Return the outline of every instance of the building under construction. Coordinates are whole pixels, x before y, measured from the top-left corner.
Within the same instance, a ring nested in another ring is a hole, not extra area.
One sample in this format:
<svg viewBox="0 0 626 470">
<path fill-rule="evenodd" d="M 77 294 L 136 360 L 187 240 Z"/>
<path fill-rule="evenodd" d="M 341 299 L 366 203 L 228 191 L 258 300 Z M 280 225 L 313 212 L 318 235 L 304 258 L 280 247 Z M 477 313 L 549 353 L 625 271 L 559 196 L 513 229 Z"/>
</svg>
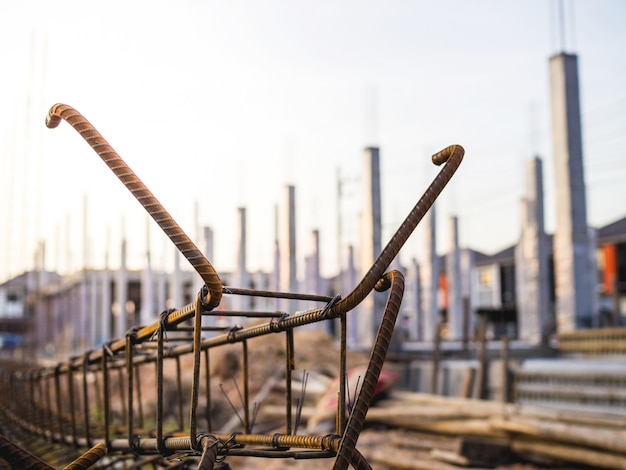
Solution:
<svg viewBox="0 0 626 470">
<path fill-rule="evenodd" d="M 434 155 L 433 162 L 443 168 L 386 246 L 381 238 L 380 148 L 364 149 L 359 262 L 351 249 L 347 265 L 331 279 L 320 276 L 319 232 L 313 231 L 303 279 L 297 279 L 295 187 L 286 185 L 277 222 L 275 269 L 271 272 L 248 272 L 246 260 L 246 209 L 238 209 L 237 269 L 231 273 L 217 273 L 209 261 L 213 248 L 212 230 L 207 227 L 202 251 L 190 240 L 133 172 L 83 116 L 66 104 L 52 107 L 47 123 L 51 128 L 66 120 L 92 147 L 156 221 L 194 270 L 157 271 L 149 265 L 136 272 L 126 268 L 124 241 L 120 269 L 82 269 L 63 277 L 40 266 L 0 285 L 0 353 L 4 356 L 1 397 L 7 402 L 0 429 L 18 428 L 48 443 L 72 448 L 78 456 L 67 468 L 86 468 L 104 458 L 103 468 L 168 468 L 176 455 L 182 469 L 190 461 L 199 468 L 212 468 L 228 456 L 307 460 L 333 457 L 335 468 L 369 468 L 368 457 L 355 447 L 367 419 L 407 427 L 400 417 L 418 397 L 399 399 L 401 412 L 367 415 L 373 399 L 388 376 L 382 367 L 393 363 L 394 384 L 407 391 L 499 402 L 501 414 L 481 436 L 511 437 L 506 450 L 525 447 L 541 454 L 539 443 L 518 436 L 538 431 L 507 406 L 512 403 L 568 410 L 574 408 L 596 416 L 608 413 L 620 422 L 626 418 L 626 398 L 622 391 L 626 376 L 622 306 L 626 297 L 626 218 L 593 230 L 587 225 L 576 55 L 560 53 L 550 59 L 554 155 L 557 178 L 557 231 L 550 236 L 544 229 L 542 160 L 533 157 L 527 164 L 526 193 L 520 204 L 521 233 L 517 245 L 489 256 L 458 245 L 459 219 L 449 218 L 449 251 L 440 257 L 436 244 L 436 199 L 460 164 L 465 151 L 456 144 Z M 296 375 L 297 331 L 327 333 L 339 350 L 330 417 L 309 416 L 309 422 L 330 421 L 330 428 L 301 430 L 308 374 Z M 233 345 L 239 349 L 234 361 L 227 353 L 219 361 L 233 366 L 218 379 L 226 382 L 229 372 L 241 405 L 233 405 L 221 382 L 218 386 L 238 419 L 214 428 L 215 399 L 210 357 Z M 617 468 L 626 461 L 626 445 L 584 442 L 588 452 L 575 461 L 587 464 L 603 452 L 607 459 L 602 468 Z M 427 225 L 424 258 L 402 267 L 398 258 L 399 250 L 420 221 Z M 257 421 L 258 406 L 276 385 L 283 393 L 280 424 L 264 427 Z M 279 367 L 249 351 L 258 338 L 279 338 L 283 351 Z M 11 440 L 2 436 L 0 447 L 14 467 L 32 458 Z M 351 351 L 372 353 L 355 377 L 346 360 Z M 251 377 L 259 364 L 274 373 L 251 395 Z M 493 417 L 496 412 L 485 403 L 475 411 Z M 300 397 L 294 396 L 295 384 L 302 386 Z M 148 413 L 146 394 L 152 397 Z"/>
</svg>

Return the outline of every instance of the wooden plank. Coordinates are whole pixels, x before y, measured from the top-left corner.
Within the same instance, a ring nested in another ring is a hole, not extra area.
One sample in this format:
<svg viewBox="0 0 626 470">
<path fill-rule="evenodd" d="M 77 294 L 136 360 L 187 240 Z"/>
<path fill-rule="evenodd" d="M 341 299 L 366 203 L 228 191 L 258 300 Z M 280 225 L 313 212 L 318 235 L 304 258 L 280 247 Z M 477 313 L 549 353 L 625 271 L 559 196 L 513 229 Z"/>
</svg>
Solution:
<svg viewBox="0 0 626 470">
<path fill-rule="evenodd" d="M 621 453 L 626 453 L 626 432 L 579 425 L 573 425 L 565 423 L 519 417 L 511 417 L 507 419 L 493 418 L 488 421 L 494 429 L 540 438 L 545 442 L 550 441 L 574 444 Z"/>
<path fill-rule="evenodd" d="M 525 453 L 533 453 L 557 459 L 566 462 L 588 465 L 594 468 L 598 468 L 615 469 L 626 468 L 626 456 L 603 451 L 587 449 L 577 446 L 558 444 L 554 442 L 539 441 L 535 440 L 513 439 L 511 445 L 513 451 L 521 455 Z"/>
</svg>

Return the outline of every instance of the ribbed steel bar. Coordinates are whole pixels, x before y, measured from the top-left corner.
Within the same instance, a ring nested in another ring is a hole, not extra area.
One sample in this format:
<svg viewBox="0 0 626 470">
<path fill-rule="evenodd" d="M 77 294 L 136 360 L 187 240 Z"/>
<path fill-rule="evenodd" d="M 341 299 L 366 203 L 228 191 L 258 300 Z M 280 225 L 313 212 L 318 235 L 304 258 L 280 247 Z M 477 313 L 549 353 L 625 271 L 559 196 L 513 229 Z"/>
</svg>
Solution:
<svg viewBox="0 0 626 470">
<path fill-rule="evenodd" d="M 107 449 L 106 445 L 102 443 L 98 443 L 78 458 L 64 468 L 64 470 L 85 470 L 89 468 L 95 464 L 99 460 L 107 454 Z"/>
<path fill-rule="evenodd" d="M 184 232 L 162 205 L 139 178 L 122 159 L 90 122 L 72 107 L 64 104 L 56 104 L 50 110 L 46 120 L 46 126 L 50 128 L 56 128 L 62 119 L 68 122 L 95 151 L 132 194 L 137 199 L 198 273 L 207 286 L 209 296 L 207 303 L 209 308 L 215 308 L 220 302 L 222 295 L 222 283 L 217 273 L 211 264 L 193 242 Z"/>
<path fill-rule="evenodd" d="M 53 470 L 53 467 L 49 465 L 41 459 L 16 444 L 4 436 L 0 434 L 0 456 L 13 468 L 27 470 Z"/>
<path fill-rule="evenodd" d="M 197 449 L 198 445 L 196 440 L 197 428 L 197 412 L 200 384 L 200 369 L 201 347 L 202 317 L 201 309 L 203 296 L 201 291 L 197 297 L 196 302 L 194 320 L 193 351 L 193 363 L 192 386 L 191 396 L 190 417 L 190 436 L 192 447 Z"/>
<path fill-rule="evenodd" d="M 390 271 L 384 275 L 374 287 L 378 292 L 390 289 L 386 307 L 381 321 L 361 388 L 351 412 L 335 463 L 334 470 L 345 470 L 352 461 L 358 438 L 362 430 L 366 415 L 373 398 L 375 390 L 387 353 L 397 318 L 404 290 L 404 276 L 398 271 Z"/>
<path fill-rule="evenodd" d="M 397 230 L 363 278 L 352 292 L 336 304 L 333 310 L 343 313 L 353 309 L 369 294 L 398 253 L 408 238 L 457 170 L 464 156 L 464 149 L 459 145 L 451 145 L 432 156 L 432 162 L 436 165 L 445 164 L 422 196 Z"/>
</svg>

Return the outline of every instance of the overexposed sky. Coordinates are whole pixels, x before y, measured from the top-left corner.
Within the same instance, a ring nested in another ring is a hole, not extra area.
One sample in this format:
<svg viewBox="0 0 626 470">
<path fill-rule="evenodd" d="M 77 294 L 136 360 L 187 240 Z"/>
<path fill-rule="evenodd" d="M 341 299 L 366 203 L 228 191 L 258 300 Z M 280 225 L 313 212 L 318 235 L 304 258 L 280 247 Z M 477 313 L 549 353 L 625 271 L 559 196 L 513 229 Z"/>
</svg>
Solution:
<svg viewBox="0 0 626 470">
<path fill-rule="evenodd" d="M 337 172 L 344 182 L 342 245 L 357 242 L 361 149 L 370 144 L 381 146 L 384 240 L 388 239 L 438 170 L 429 163 L 429 155 L 454 142 L 466 147 L 466 160 L 438 203 L 440 253 L 448 250 L 447 217 L 458 215 L 461 246 L 493 253 L 514 243 L 519 235 L 519 198 L 524 194 L 524 162 L 537 153 L 544 159 L 547 229 L 554 230 L 553 176 L 551 156 L 548 57 L 563 49 L 578 54 L 589 223 L 598 227 L 626 215 L 626 109 L 626 3 L 618 0 L 564 0 L 565 45 L 560 41 L 557 0 L 340 1 L 106 1 L 0 1 L 0 58 L 3 72 L 0 90 L 0 206 L 5 224 L 0 233 L 0 278 L 32 268 L 38 239 L 46 241 L 46 268 L 65 270 L 83 266 L 83 239 L 88 238 L 87 263 L 102 267 L 108 250 L 110 266 L 119 263 L 119 241 L 125 232 L 132 266 L 141 267 L 148 229 L 155 267 L 170 265 L 174 255 L 154 223 L 149 225 L 141 207 L 80 137 L 65 123 L 50 131 L 43 121 L 53 103 L 69 103 L 91 121 L 198 244 L 196 225 L 210 225 L 216 234 L 214 264 L 219 272 L 234 269 L 236 208 L 245 205 L 248 216 L 248 269 L 271 269 L 274 232 L 274 210 L 286 183 L 296 185 L 299 263 L 309 251 L 309 231 L 320 229 L 323 274 L 333 274 L 337 268 Z M 403 262 L 421 254 L 419 228 L 402 252 Z"/>
</svg>

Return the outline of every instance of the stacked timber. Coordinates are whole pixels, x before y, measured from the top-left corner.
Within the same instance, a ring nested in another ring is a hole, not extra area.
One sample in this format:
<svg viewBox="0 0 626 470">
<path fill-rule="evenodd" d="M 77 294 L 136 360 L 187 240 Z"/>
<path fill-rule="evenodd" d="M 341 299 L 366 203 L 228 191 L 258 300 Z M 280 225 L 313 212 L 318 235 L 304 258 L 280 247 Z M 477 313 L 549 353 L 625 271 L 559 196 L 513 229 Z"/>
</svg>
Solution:
<svg viewBox="0 0 626 470">
<path fill-rule="evenodd" d="M 571 410 L 553 410 L 545 407 L 516 405 L 487 401 L 444 397 L 418 393 L 394 392 L 390 398 L 380 402 L 368 411 L 367 422 L 387 429 L 402 430 L 408 442 L 412 442 L 412 450 L 405 445 L 394 451 L 371 449 L 370 459 L 384 463 L 391 468 L 415 469 L 430 468 L 437 469 L 460 468 L 486 468 L 516 462 L 539 462 L 545 465 L 561 466 L 565 464 L 584 465 L 594 468 L 617 469 L 626 469 L 626 417 L 613 414 L 602 414 Z M 424 449 L 416 449 L 422 439 L 427 447 L 432 446 L 425 456 Z M 439 441 L 423 436 L 438 436 Z M 395 458 L 400 460 L 395 463 L 391 462 Z M 368 452 L 362 450 L 367 457 Z"/>
<path fill-rule="evenodd" d="M 385 399 L 379 401 L 369 409 L 366 419 L 366 428 L 359 438 L 357 447 L 376 469 L 435 470 L 450 470 L 462 468 L 557 468 L 562 469 L 579 468 L 626 469 L 626 417 L 615 413 L 600 413 L 587 410 L 565 410 L 533 405 L 523 405 L 482 400 L 458 398 L 419 393 L 394 391 Z M 260 414 L 267 416 L 284 416 L 284 408 L 273 406 L 263 406 Z M 315 415 L 315 407 L 305 406 L 300 411 L 303 423 Z M 328 432 L 332 432 L 332 423 L 328 422 Z"/>
</svg>

